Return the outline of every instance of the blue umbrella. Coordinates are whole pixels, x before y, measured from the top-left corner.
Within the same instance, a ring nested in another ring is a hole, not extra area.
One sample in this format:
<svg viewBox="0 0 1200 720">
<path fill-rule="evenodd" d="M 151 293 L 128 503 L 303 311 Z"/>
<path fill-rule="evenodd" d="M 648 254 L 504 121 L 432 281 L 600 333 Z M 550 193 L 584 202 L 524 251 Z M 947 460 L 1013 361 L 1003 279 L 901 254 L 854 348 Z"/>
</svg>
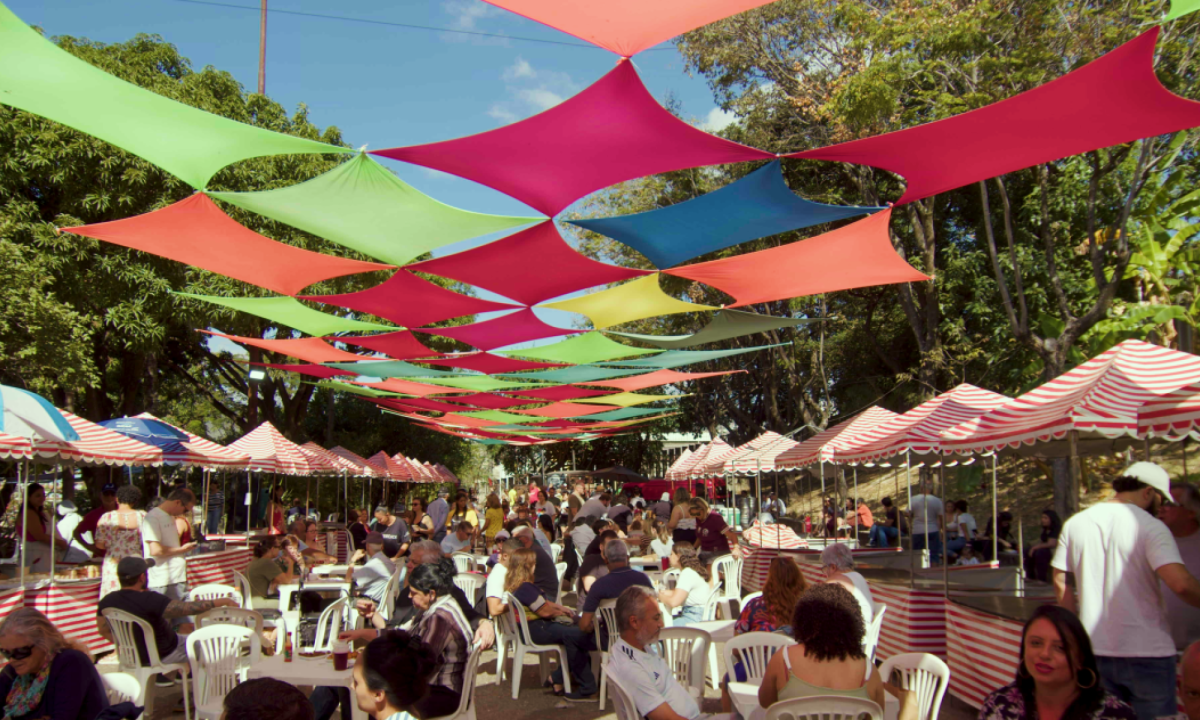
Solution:
<svg viewBox="0 0 1200 720">
<path fill-rule="evenodd" d="M 0 432 L 35 439 L 44 439 L 73 442 L 80 439 L 78 434 L 58 409 L 43 397 L 19 388 L 0 385 Z"/>
<path fill-rule="evenodd" d="M 166 423 L 155 419 L 132 417 L 124 417 L 103 421 L 97 424 L 141 442 L 159 447 L 170 447 L 189 440 L 188 436 Z"/>
</svg>

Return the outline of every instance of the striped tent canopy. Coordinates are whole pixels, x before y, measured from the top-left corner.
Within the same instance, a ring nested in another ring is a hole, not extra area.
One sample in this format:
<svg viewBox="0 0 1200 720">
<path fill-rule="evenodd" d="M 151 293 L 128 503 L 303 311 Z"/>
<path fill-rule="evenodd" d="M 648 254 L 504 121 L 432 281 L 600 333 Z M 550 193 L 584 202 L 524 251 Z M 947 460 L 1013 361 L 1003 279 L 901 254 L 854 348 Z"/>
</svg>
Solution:
<svg viewBox="0 0 1200 720">
<path fill-rule="evenodd" d="M 679 468 L 685 464 L 694 452 L 689 448 L 685 448 L 668 469 L 665 474 L 665 479 L 669 480 L 673 480 L 677 478 Z"/>
<path fill-rule="evenodd" d="M 1200 357 L 1135 340 L 1127 340 L 1069 371 L 987 413 L 945 431 L 942 436 L 943 451 L 964 454 L 983 454 L 997 452 L 1014 452 L 1051 457 L 1069 455 L 1068 433 L 1077 432 L 1080 453 L 1109 452 L 1138 438 L 1140 413 L 1146 405 L 1191 385 L 1200 385 Z"/>
<path fill-rule="evenodd" d="M 381 450 L 370 458 L 368 461 L 375 466 L 383 469 L 384 476 L 393 481 L 406 481 L 411 480 L 411 473 L 406 464 L 399 464 L 391 457 Z"/>
<path fill-rule="evenodd" d="M 357 474 L 361 472 L 361 468 L 353 463 L 335 454 L 312 441 L 308 441 L 299 447 L 307 455 L 315 456 L 324 462 L 328 463 L 332 470 L 338 474 Z"/>
<path fill-rule="evenodd" d="M 341 446 L 336 446 L 328 451 L 358 468 L 356 474 L 363 477 L 384 477 L 386 474 L 384 470 L 361 456 Z"/>
<path fill-rule="evenodd" d="M 176 443 L 162 449 L 164 463 L 170 465 L 196 466 L 216 470 L 226 470 L 245 469 L 249 464 L 251 459 L 248 454 L 237 452 L 160 419 L 147 412 L 136 416 L 137 418 L 157 421 L 174 429 L 188 437 L 188 442 Z"/>
<path fill-rule="evenodd" d="M 792 469 L 800 469 L 818 462 L 834 462 L 837 449 L 845 446 L 856 437 L 869 429 L 898 417 L 897 413 L 873 406 L 859 414 L 833 427 L 820 432 L 779 455 L 776 459 L 776 465 L 781 468 Z"/>
<path fill-rule="evenodd" d="M 0 458 L 7 459 L 26 459 L 32 457 L 32 449 L 31 442 L 26 438 L 5 433 L 0 433 Z"/>
<path fill-rule="evenodd" d="M 249 468 L 254 471 L 293 475 L 310 475 L 320 471 L 325 465 L 311 463 L 308 456 L 294 443 L 286 439 L 268 420 L 229 445 L 230 449 L 249 455 L 251 459 Z"/>
<path fill-rule="evenodd" d="M 834 451 L 835 462 L 855 464 L 875 462 L 907 452 L 922 454 L 941 452 L 941 434 L 947 430 L 984 414 L 1008 402 L 1008 397 L 964 383 L 902 414 L 890 421 L 869 428 L 849 441 L 846 445 Z"/>
<path fill-rule="evenodd" d="M 694 453 L 686 464 L 680 467 L 679 472 L 680 479 L 698 478 L 707 477 L 703 473 L 710 462 L 721 460 L 735 450 L 723 439 L 718 437 L 705 446 Z"/>
<path fill-rule="evenodd" d="M 59 410 L 79 436 L 79 440 L 71 442 L 37 439 L 31 441 L 32 452 L 35 457 L 54 458 L 60 461 L 80 464 L 117 466 L 136 465 L 163 465 L 163 453 L 159 448 L 140 442 L 81 418 L 65 410 Z"/>
<path fill-rule="evenodd" d="M 1146 403 L 1140 410 L 1138 419 L 1139 435 L 1163 438 L 1174 441 L 1182 440 L 1186 438 L 1200 439 L 1200 385 L 1191 385 Z"/>
<path fill-rule="evenodd" d="M 460 484 L 460 480 L 448 467 L 438 462 L 435 466 L 441 476 L 448 482 L 455 484 Z"/>
<path fill-rule="evenodd" d="M 772 431 L 768 431 L 736 447 L 721 459 L 708 458 L 702 471 L 698 466 L 694 470 L 708 475 L 717 476 L 735 473 L 735 462 L 742 457 L 763 448 L 781 438 L 779 434 Z"/>
<path fill-rule="evenodd" d="M 752 475 L 761 472 L 772 472 L 778 469 L 777 460 L 782 454 L 799 445 L 798 442 L 783 436 L 779 436 L 771 442 L 736 459 L 733 464 L 732 473 L 750 474 Z"/>
<path fill-rule="evenodd" d="M 807 541 L 798 537 L 792 529 L 786 525 L 778 523 L 764 525 L 761 521 L 756 519 L 750 526 L 743 531 L 742 538 L 752 547 L 764 547 L 776 549 L 801 549 L 809 547 Z"/>
<path fill-rule="evenodd" d="M 392 459 L 406 464 L 411 474 L 412 482 L 425 483 L 431 482 L 435 479 L 431 475 L 428 470 L 421 462 L 398 453 Z"/>
</svg>

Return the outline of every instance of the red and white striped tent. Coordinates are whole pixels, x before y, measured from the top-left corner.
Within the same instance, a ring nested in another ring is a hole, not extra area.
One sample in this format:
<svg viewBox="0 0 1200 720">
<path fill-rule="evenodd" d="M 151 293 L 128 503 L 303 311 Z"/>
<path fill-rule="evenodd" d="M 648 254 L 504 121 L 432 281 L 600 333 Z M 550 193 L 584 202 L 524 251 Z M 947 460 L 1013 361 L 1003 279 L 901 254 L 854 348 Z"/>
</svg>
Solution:
<svg viewBox="0 0 1200 720">
<path fill-rule="evenodd" d="M 318 470 L 299 446 L 284 437 L 268 420 L 229 445 L 229 449 L 249 455 L 251 459 L 249 468 L 255 471 L 302 476 L 314 474 Z"/>
<path fill-rule="evenodd" d="M 1139 418 L 1144 406 L 1188 386 L 1200 384 L 1200 357 L 1134 340 L 1127 340 L 1077 367 L 983 415 L 945 431 L 942 436 L 943 452 L 978 454 L 998 452 L 1021 452 L 1046 456 L 1064 456 L 1069 454 L 1068 433 L 1077 432 L 1080 453 L 1111 451 L 1130 443 L 1139 434 Z"/>
<path fill-rule="evenodd" d="M 763 472 L 773 472 L 781 468 L 777 463 L 778 458 L 791 449 L 798 446 L 798 442 L 783 436 L 779 436 L 771 442 L 766 444 L 762 447 L 738 457 L 733 464 L 733 473 L 752 474 Z"/>
<path fill-rule="evenodd" d="M 381 450 L 370 458 L 368 461 L 375 466 L 383 469 L 385 477 L 393 481 L 406 481 L 411 479 L 411 473 L 407 466 L 398 463 Z"/>
<path fill-rule="evenodd" d="M 698 473 L 708 476 L 726 475 L 734 473 L 734 463 L 738 458 L 761 448 L 781 437 L 778 433 L 771 431 L 766 432 L 754 438 L 747 442 L 732 448 L 729 452 L 718 458 L 713 457 L 711 453 L 705 460 L 702 468 L 699 464 L 693 467 L 693 473 Z"/>
<path fill-rule="evenodd" d="M 664 479 L 671 480 L 677 479 L 680 467 L 686 464 L 694 452 L 689 448 L 685 448 L 681 453 L 679 457 L 673 462 L 664 475 Z"/>
<path fill-rule="evenodd" d="M 834 462 L 837 449 L 844 447 L 854 439 L 870 429 L 899 417 L 895 412 L 873 406 L 853 417 L 818 433 L 779 455 L 775 460 L 777 467 L 785 469 L 800 469 L 819 462 Z"/>
<path fill-rule="evenodd" d="M 446 465 L 439 463 L 435 465 L 435 467 L 439 473 L 445 480 L 447 482 L 455 484 L 460 484 L 460 480 Z"/>
<path fill-rule="evenodd" d="M 1009 401 L 1008 397 L 964 383 L 888 421 L 868 428 L 834 452 L 834 462 L 851 464 L 872 463 L 909 452 L 917 454 L 927 454 L 941 451 L 941 433 L 999 407 Z"/>
<path fill-rule="evenodd" d="M 357 454 L 341 446 L 336 446 L 328 451 L 349 462 L 359 468 L 358 474 L 365 477 L 384 477 L 386 474 L 385 470 L 381 468 Z"/>
<path fill-rule="evenodd" d="M 163 453 L 159 448 L 138 441 L 81 418 L 68 411 L 60 410 L 63 416 L 79 435 L 79 440 L 70 442 L 40 439 L 31 439 L 31 447 L 34 457 L 51 458 L 64 462 L 93 465 L 141 465 L 163 465 Z"/>
<path fill-rule="evenodd" d="M 1187 438 L 1200 439 L 1200 386 L 1192 385 L 1146 403 L 1139 412 L 1139 435 L 1165 438 L 1169 440 L 1176 441 Z"/>
<path fill-rule="evenodd" d="M 697 469 L 705 466 L 709 457 L 723 456 L 734 449 L 723 439 L 718 437 L 692 454 L 684 464 L 677 470 L 677 479 L 686 479 L 698 477 L 695 473 Z"/>
<path fill-rule="evenodd" d="M 300 446 L 301 450 L 307 454 L 313 455 L 320 458 L 331 466 L 333 472 L 339 474 L 358 475 L 362 470 L 361 468 L 350 461 L 328 450 L 312 441 L 309 441 Z"/>
<path fill-rule="evenodd" d="M 9 459 L 26 459 L 32 457 L 32 448 L 30 440 L 20 436 L 4 433 L 0 433 L 0 458 Z"/>
<path fill-rule="evenodd" d="M 148 413 L 143 413 L 135 417 L 161 422 L 188 436 L 188 441 L 171 448 L 160 448 L 163 452 L 163 463 L 170 465 L 175 464 L 200 467 L 217 470 L 233 470 L 246 468 L 251 460 L 248 454 L 237 452 L 166 422 Z"/>
</svg>

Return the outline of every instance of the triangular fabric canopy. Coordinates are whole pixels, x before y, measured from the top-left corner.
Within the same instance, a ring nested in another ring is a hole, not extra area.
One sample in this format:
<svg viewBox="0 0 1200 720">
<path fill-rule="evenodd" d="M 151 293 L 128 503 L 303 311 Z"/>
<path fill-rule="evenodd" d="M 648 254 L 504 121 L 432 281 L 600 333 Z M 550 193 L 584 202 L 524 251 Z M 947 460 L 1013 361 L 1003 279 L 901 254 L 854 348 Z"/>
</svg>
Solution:
<svg viewBox="0 0 1200 720">
<path fill-rule="evenodd" d="M 362 360 L 355 362 L 339 362 L 329 363 L 329 367 L 345 370 L 361 376 L 384 378 L 427 378 L 443 376 L 450 377 L 457 377 L 464 376 L 462 372 L 440 370 L 411 364 L 405 361 L 397 360 Z"/>
<path fill-rule="evenodd" d="M 756 313 L 726 308 L 715 313 L 711 322 L 699 331 L 690 335 L 669 336 L 619 332 L 609 330 L 605 333 L 628 338 L 664 349 L 686 348 L 733 338 L 821 321 L 823 319 L 797 318 L 784 318 L 762 315 Z"/>
<path fill-rule="evenodd" d="M 601 422 L 627 420 L 627 419 L 659 414 L 663 412 L 663 408 L 646 408 L 628 407 L 587 416 L 588 421 L 603 421 Z"/>
<path fill-rule="evenodd" d="M 269 422 L 264 422 L 256 428 L 229 445 L 229 449 L 251 456 L 250 469 L 261 472 L 269 472 L 290 475 L 310 475 L 319 468 L 314 468 L 308 456 L 304 454 L 296 444 L 287 439 Z"/>
<path fill-rule="evenodd" d="M 856 437 L 872 428 L 891 421 L 898 417 L 896 413 L 876 406 L 872 406 L 851 418 L 818 433 L 786 451 L 776 458 L 776 465 L 781 468 L 792 469 L 800 469 L 817 462 L 833 462 L 838 448 L 844 447 Z"/>
<path fill-rule="evenodd" d="M 486 410 L 481 411 L 461 413 L 462 416 L 478 419 L 493 421 L 499 423 L 520 424 L 550 419 L 549 417 L 534 415 L 528 415 L 511 413 L 499 410 Z"/>
<path fill-rule="evenodd" d="M 499 354 L 545 361 L 578 364 L 585 364 L 649 354 L 656 354 L 661 351 L 628 346 L 614 341 L 597 332 L 589 332 L 562 341 L 536 347 L 505 351 Z"/>
<path fill-rule="evenodd" d="M 887 210 L 825 234 L 774 248 L 668 270 L 664 273 L 705 283 L 735 298 L 734 307 L 860 287 L 929 280 L 927 276 L 910 266 L 893 248 L 888 230 L 891 212 Z"/>
<path fill-rule="evenodd" d="M 687 201 L 641 213 L 615 217 L 569 221 L 576 225 L 610 237 L 639 251 L 657 267 L 668 268 L 702 255 L 760 238 L 871 213 L 886 208 L 827 205 L 804 200 L 793 193 L 783 180 L 780 161 L 776 160 L 723 188 Z"/>
<path fill-rule="evenodd" d="M 411 413 L 431 411 L 447 413 L 462 411 L 464 407 L 426 398 L 405 398 L 401 399 L 389 398 L 377 398 L 369 401 L 382 407 L 399 410 Z"/>
<path fill-rule="evenodd" d="M 653 357 L 607 362 L 602 364 L 627 367 L 669 369 L 712 360 L 789 345 L 790 343 L 779 344 L 726 350 L 700 351 L 676 350 L 667 351 Z"/>
<path fill-rule="evenodd" d="M 327 338 L 381 353 L 398 360 L 408 360 L 418 358 L 430 358 L 437 355 L 413 336 L 410 331 L 405 330 L 395 332 L 359 337 L 347 337 Z"/>
<path fill-rule="evenodd" d="M 250 338 L 202 330 L 199 332 L 224 338 L 239 344 L 252 346 L 299 359 L 311 363 L 345 362 L 362 360 L 363 357 L 336 348 L 319 338 L 270 339 Z"/>
<path fill-rule="evenodd" d="M 1177 19 L 1200 9 L 1200 0 L 1171 0 L 1170 5 L 1170 10 L 1163 19 L 1164 22 Z"/>
<path fill-rule="evenodd" d="M 551 217 L 590 192 L 630 179 L 685 168 L 769 159 L 774 156 L 706 133 L 685 123 L 661 106 L 644 87 L 631 62 L 620 61 L 616 68 L 579 94 L 539 114 L 513 124 L 468 137 L 429 144 L 375 151 L 378 155 L 432 168 L 472 180 L 516 198 Z"/>
<path fill-rule="evenodd" d="M 819 149 L 795 153 L 787 157 L 836 161 L 880 167 L 905 177 L 907 189 L 897 204 L 907 203 L 1024 168 L 1147 137 L 1167 134 L 1200 125 L 1200 104 L 1175 95 L 1162 86 L 1154 71 L 1154 51 L 1160 28 L 1156 27 L 1067 75 L 1003 101 L 970 112 L 920 126 Z"/>
<path fill-rule="evenodd" d="M 285 296 L 275 297 L 226 297 L 176 293 L 178 295 L 220 305 L 251 314 L 295 329 L 310 335 L 318 336 L 340 332 L 368 332 L 378 330 L 392 330 L 396 328 L 351 319 L 320 312 L 305 305 L 294 298 Z"/>
<path fill-rule="evenodd" d="M 558 401 L 606 395 L 611 393 L 607 391 L 595 390 L 568 385 L 560 385 L 544 388 L 513 391 L 507 391 L 512 395 L 524 398 L 529 398 L 550 401 Z"/>
<path fill-rule="evenodd" d="M 417 361 L 428 364 L 466 369 L 491 375 L 559 367 L 563 365 L 559 363 L 549 363 L 528 361 L 511 358 L 505 356 L 484 352 L 453 355 L 435 359 L 423 359 Z"/>
<path fill-rule="evenodd" d="M 354 373 L 313 363 L 303 364 L 248 363 L 249 365 L 274 369 L 302 374 L 323 379 L 328 379 L 343 376 L 352 376 Z"/>
<path fill-rule="evenodd" d="M 629 392 L 658 386 L 674 384 L 707 378 L 747 372 L 742 370 L 694 373 L 679 372 L 674 370 L 666 369 L 630 377 L 587 382 L 586 384 L 620 389 Z"/>
<path fill-rule="evenodd" d="M 557 402 L 531 409 L 513 411 L 518 414 L 554 418 L 571 418 L 590 415 L 617 409 L 616 405 L 584 405 L 562 402 Z"/>
<path fill-rule="evenodd" d="M 358 382 L 326 381 L 316 383 L 316 386 L 322 388 L 338 392 L 345 392 L 359 397 L 373 399 L 387 397 L 396 397 L 402 393 L 391 391 L 386 391 L 372 388 Z"/>
<path fill-rule="evenodd" d="M 673 401 L 685 396 L 685 394 L 667 395 L 649 395 L 630 392 L 624 392 L 596 398 L 588 398 L 571 401 L 577 403 L 601 403 L 623 407 L 630 407 L 647 403 L 661 401 Z"/>
<path fill-rule="evenodd" d="M 386 262 L 404 264 L 438 247 L 537 221 L 539 217 L 513 217 L 474 213 L 446 205 L 416 190 L 367 155 L 360 153 L 348 162 L 320 176 L 293 186 L 257 192 L 209 192 L 211 196 L 311 233 Z"/>
<path fill-rule="evenodd" d="M 454 391 L 433 383 L 434 379 L 430 378 L 428 383 L 416 382 L 395 378 L 390 378 L 377 382 L 359 383 L 363 387 L 381 391 L 421 397 L 426 397 L 432 395 L 452 394 Z M 478 379 L 485 380 L 490 379 L 482 376 Z"/>
<path fill-rule="evenodd" d="M 138 250 L 183 263 L 287 295 L 293 295 L 312 284 L 335 277 L 386 269 L 391 266 L 331 256 L 302 249 L 273 240 L 242 226 L 227 215 L 203 194 L 194 194 L 189 198 L 155 211 L 126 219 L 61 229 L 67 232 Z"/>
<path fill-rule="evenodd" d="M 523 388 L 530 387 L 531 383 L 514 382 L 489 376 L 479 375 L 481 376 L 465 376 L 453 378 L 426 378 L 427 383 L 444 386 L 444 388 L 455 388 L 462 390 L 468 390 L 476 392 L 490 392 L 495 390 Z M 451 393 L 455 391 L 444 389 L 443 394 Z"/>
<path fill-rule="evenodd" d="M 579 290 L 630 279 L 651 272 L 598 262 L 579 253 L 563 239 L 553 221 L 546 221 L 507 237 L 472 249 L 407 266 L 409 269 L 446 277 L 486 289 L 527 305 L 531 305 Z"/>
<path fill-rule="evenodd" d="M 143 158 L 201 190 L 219 169 L 241 160 L 268 155 L 346 153 L 352 150 L 251 126 L 190 107 L 117 78 L 55 46 L 0 4 L 0 102 L 50 119 L 96 137 Z"/>
<path fill-rule="evenodd" d="M 627 57 L 696 28 L 768 3 L 773 0 L 656 0 L 648 3 L 641 0 L 606 0 L 600 4 L 592 0 L 484 0 L 491 4 L 569 34 L 622 56 Z"/>
<path fill-rule="evenodd" d="M 682 301 L 668 295 L 661 289 L 657 273 L 618 286 L 579 297 L 546 304 L 541 306 L 585 315 L 591 320 L 595 328 L 601 329 L 641 319 L 680 313 L 716 310 L 716 307 Z"/>
<path fill-rule="evenodd" d="M 399 325 L 412 327 L 429 324 L 457 317 L 514 308 L 511 304 L 494 302 L 453 292 L 402 270 L 380 285 L 354 293 L 316 296 L 302 296 L 302 299 L 339 306 L 385 318 Z"/>
<path fill-rule="evenodd" d="M 417 328 L 419 332 L 451 338 L 483 350 L 490 350 L 519 343 L 545 338 L 578 333 L 578 330 L 555 327 L 541 321 L 531 309 L 526 308 L 503 316 L 471 324 L 442 328 Z"/>
<path fill-rule="evenodd" d="M 517 373 L 508 373 L 505 377 L 510 377 L 561 384 L 572 383 L 585 383 L 589 381 L 638 374 L 640 370 L 632 370 L 590 366 L 573 366 L 544 371 Z"/>
<path fill-rule="evenodd" d="M 509 397 L 488 393 L 473 393 L 465 395 L 443 396 L 444 400 L 455 403 L 461 403 L 467 406 L 485 409 L 502 409 L 531 404 L 530 400 Z M 453 411 L 461 411 L 464 407 L 455 407 Z"/>
</svg>

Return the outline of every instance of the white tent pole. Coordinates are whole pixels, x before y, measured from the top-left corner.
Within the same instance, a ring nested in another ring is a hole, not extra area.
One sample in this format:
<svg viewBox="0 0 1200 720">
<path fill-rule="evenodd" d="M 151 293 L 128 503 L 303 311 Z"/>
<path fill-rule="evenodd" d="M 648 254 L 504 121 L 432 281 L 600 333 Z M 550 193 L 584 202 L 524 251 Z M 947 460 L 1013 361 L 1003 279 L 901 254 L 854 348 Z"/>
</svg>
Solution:
<svg viewBox="0 0 1200 720">
<path fill-rule="evenodd" d="M 17 469 L 19 478 L 18 489 L 20 503 L 21 521 L 20 525 L 21 529 L 20 561 L 19 582 L 22 589 L 21 600 L 22 607 L 25 603 L 24 579 L 27 562 L 27 530 L 25 526 L 27 522 L 27 490 L 29 470 L 29 461 L 25 460 L 23 464 L 24 468 L 23 478 L 21 477 L 20 468 Z"/>
<path fill-rule="evenodd" d="M 854 496 L 854 506 L 853 511 L 855 515 L 855 545 L 857 548 L 860 535 L 859 520 L 859 516 L 857 511 L 858 497 L 857 472 L 857 464 L 853 468 Z"/>
<path fill-rule="evenodd" d="M 993 453 L 992 493 L 992 561 L 998 562 L 998 504 L 997 481 L 997 467 L 998 455 Z"/>
<path fill-rule="evenodd" d="M 48 535 L 50 542 L 50 556 L 49 579 L 52 586 L 54 579 L 56 554 L 57 524 L 57 514 L 55 504 L 53 500 L 54 494 L 58 489 L 58 483 L 59 479 L 56 473 L 51 482 L 50 505 Z"/>
<path fill-rule="evenodd" d="M 911 512 L 911 455 L 908 449 L 905 453 L 907 506 L 904 512 Z M 915 586 L 915 549 L 913 546 L 913 538 L 910 521 L 908 522 L 910 534 L 910 588 Z M 901 548 L 903 545 L 903 537 L 898 526 L 898 540 Z M 898 511 L 898 525 L 902 525 L 903 514 Z"/>
</svg>

